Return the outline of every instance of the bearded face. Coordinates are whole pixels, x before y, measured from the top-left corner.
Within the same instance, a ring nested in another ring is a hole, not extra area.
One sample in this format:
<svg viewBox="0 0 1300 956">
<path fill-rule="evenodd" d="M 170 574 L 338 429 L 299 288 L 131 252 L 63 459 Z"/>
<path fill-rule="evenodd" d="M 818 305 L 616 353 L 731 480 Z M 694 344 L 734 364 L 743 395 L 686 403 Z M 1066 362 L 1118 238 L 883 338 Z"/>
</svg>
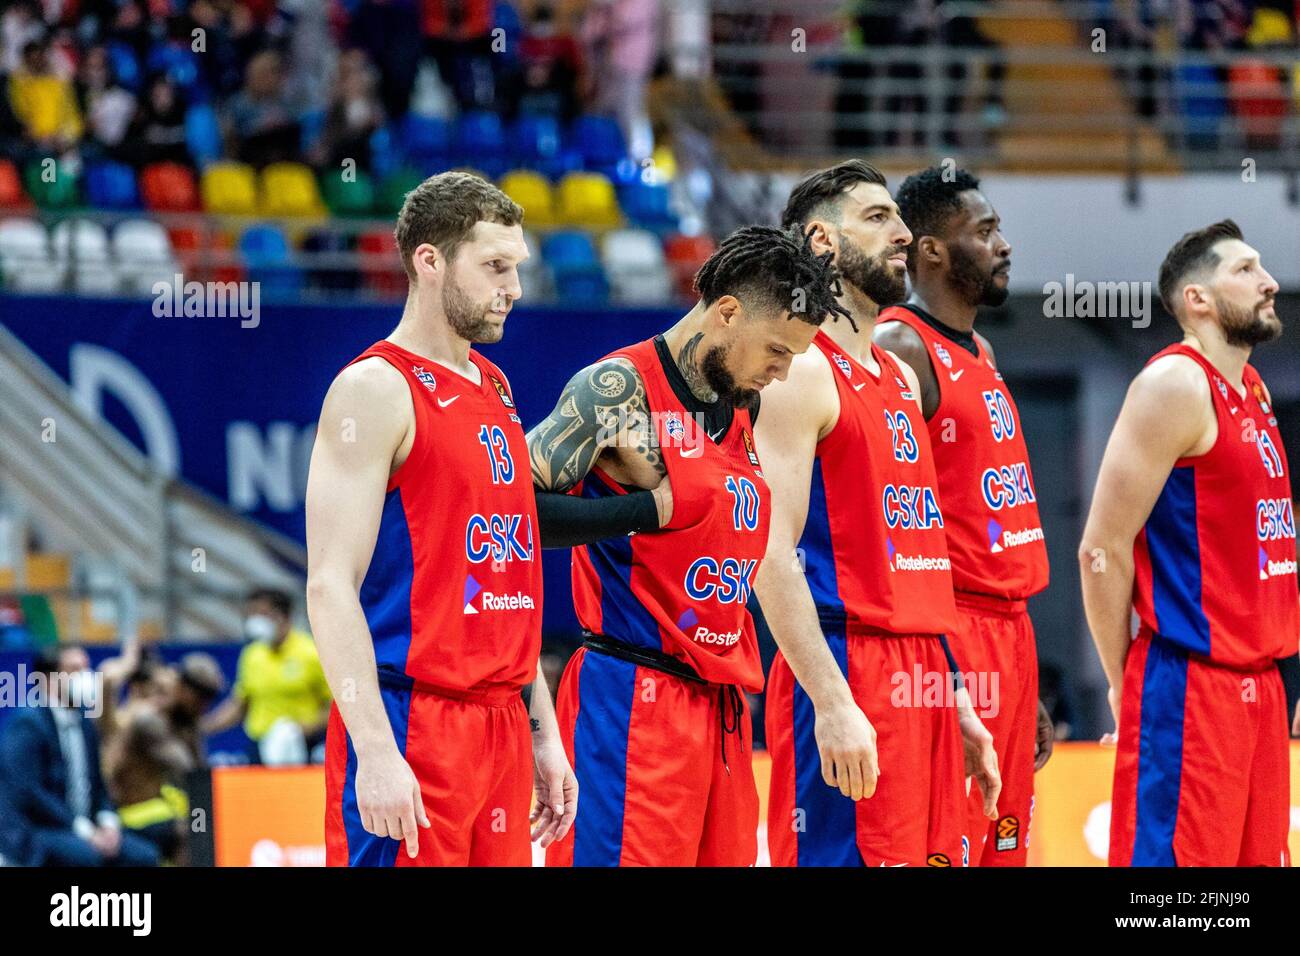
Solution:
<svg viewBox="0 0 1300 956">
<path fill-rule="evenodd" d="M 1271 296 L 1259 299 L 1254 305 L 1240 305 L 1214 293 L 1220 323 L 1227 343 L 1234 346 L 1251 347 L 1276 339 L 1282 334 L 1282 324 L 1273 311 L 1274 300 Z"/>
<path fill-rule="evenodd" d="M 441 298 L 443 310 L 451 327 L 461 338 L 475 344 L 490 344 L 500 341 L 504 333 L 503 324 L 491 321 L 487 316 L 491 309 L 491 303 L 476 303 L 458 284 L 453 275 L 449 274 L 443 286 Z"/>
<path fill-rule="evenodd" d="M 950 264 L 949 282 L 965 302 L 978 306 L 1000 306 L 1007 298 L 1010 290 L 1006 287 L 998 285 L 995 280 L 1001 274 L 1009 270 L 1009 262 L 1001 262 L 991 267 L 984 265 L 959 242 L 948 243 Z"/>
<path fill-rule="evenodd" d="M 751 407 L 757 399 L 759 394 L 757 390 L 738 387 L 734 377 L 727 365 L 727 357 L 730 351 L 730 345 L 710 347 L 704 354 L 700 368 L 710 388 L 719 396 L 719 400 L 741 408 Z"/>
<path fill-rule="evenodd" d="M 902 301 L 906 295 L 906 273 L 890 264 L 889 257 L 900 253 L 897 247 L 887 247 L 874 257 L 868 257 L 862 248 L 846 236 L 842 236 L 836 264 L 843 280 L 853 285 L 874 302 L 882 307 Z"/>
</svg>

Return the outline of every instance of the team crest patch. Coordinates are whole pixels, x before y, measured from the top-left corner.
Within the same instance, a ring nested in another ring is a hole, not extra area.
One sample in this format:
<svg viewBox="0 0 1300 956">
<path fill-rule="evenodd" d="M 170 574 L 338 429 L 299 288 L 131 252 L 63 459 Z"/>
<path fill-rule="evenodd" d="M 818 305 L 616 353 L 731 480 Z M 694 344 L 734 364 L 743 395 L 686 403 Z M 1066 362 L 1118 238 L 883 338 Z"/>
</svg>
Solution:
<svg viewBox="0 0 1300 956">
<path fill-rule="evenodd" d="M 1267 416 L 1272 412 L 1269 404 L 1266 399 L 1262 385 L 1258 382 L 1254 382 L 1252 388 L 1253 392 L 1262 412 Z"/>
<path fill-rule="evenodd" d="M 941 853 L 933 853 L 928 856 L 927 861 L 927 865 L 931 867 L 952 867 L 951 861 L 947 854 Z"/>
<path fill-rule="evenodd" d="M 948 368 L 952 368 L 952 361 L 951 356 L 947 349 L 942 344 L 935 344 L 935 352 L 944 365 Z"/>
<path fill-rule="evenodd" d="M 1017 849 L 1019 842 L 1019 823 L 1017 817 L 1008 815 L 998 819 L 996 831 L 997 835 L 995 847 L 997 851 L 1009 851 Z"/>
<path fill-rule="evenodd" d="M 507 390 L 502 382 L 495 376 L 489 374 L 489 378 L 499 395 L 504 406 L 511 409 L 516 408 Z"/>
<path fill-rule="evenodd" d="M 850 364 L 843 356 L 838 353 L 833 353 L 832 356 L 833 361 L 847 379 L 851 379 L 852 375 L 852 370 Z"/>
<path fill-rule="evenodd" d="M 676 442 L 682 442 L 685 437 L 685 426 L 679 414 L 675 412 L 670 412 L 666 414 L 664 423 L 666 432 L 671 439 Z"/>
<path fill-rule="evenodd" d="M 742 430 L 742 439 L 749 460 L 752 466 L 756 469 L 760 467 L 760 463 L 756 454 L 755 446 L 751 435 L 748 429 Z"/>
<path fill-rule="evenodd" d="M 433 374 L 418 365 L 413 365 L 412 371 L 416 378 L 431 392 L 435 391 L 436 387 L 436 380 Z"/>
</svg>

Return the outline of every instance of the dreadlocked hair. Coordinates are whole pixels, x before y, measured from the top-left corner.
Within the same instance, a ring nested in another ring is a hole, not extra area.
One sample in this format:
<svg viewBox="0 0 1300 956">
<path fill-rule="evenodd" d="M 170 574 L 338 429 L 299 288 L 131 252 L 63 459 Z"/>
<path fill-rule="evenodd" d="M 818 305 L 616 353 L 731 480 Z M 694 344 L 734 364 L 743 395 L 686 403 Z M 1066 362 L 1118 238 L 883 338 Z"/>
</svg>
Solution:
<svg viewBox="0 0 1300 956">
<path fill-rule="evenodd" d="M 748 226 L 735 231 L 723 241 L 695 275 L 693 286 L 706 306 L 726 295 L 735 296 L 749 311 L 788 313 L 790 318 L 796 318 L 813 325 L 819 325 L 828 317 L 845 316 L 853 325 L 852 315 L 836 301 L 841 292 L 838 272 L 832 262 L 832 253 L 814 254 L 810 238 L 793 230 L 764 226 Z"/>
</svg>

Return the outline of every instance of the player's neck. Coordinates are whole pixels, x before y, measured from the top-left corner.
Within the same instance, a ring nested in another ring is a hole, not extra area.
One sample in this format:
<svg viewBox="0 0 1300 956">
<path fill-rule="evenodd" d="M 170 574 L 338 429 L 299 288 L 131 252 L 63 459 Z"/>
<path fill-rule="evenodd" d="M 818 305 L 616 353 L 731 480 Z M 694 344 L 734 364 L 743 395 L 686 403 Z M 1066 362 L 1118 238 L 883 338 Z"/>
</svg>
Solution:
<svg viewBox="0 0 1300 956">
<path fill-rule="evenodd" d="M 1251 347 L 1229 344 L 1218 327 L 1211 329 L 1185 329 L 1183 343 L 1201 353 L 1229 384 L 1240 392 L 1244 387 L 1244 367 L 1250 359 Z"/>
<path fill-rule="evenodd" d="M 839 304 L 850 312 L 852 320 L 851 324 L 845 317 L 831 318 L 822 323 L 821 327 L 844 352 L 874 373 L 878 373 L 877 365 L 871 355 L 871 345 L 880 306 L 853 285 L 843 282 L 843 291 L 838 300 Z"/>
<path fill-rule="evenodd" d="M 703 360 L 710 346 L 709 337 L 706 330 L 705 311 L 698 303 L 690 312 L 664 333 L 665 343 L 692 394 L 701 401 L 707 403 L 717 402 L 719 396 L 710 386 L 703 370 Z"/>
<path fill-rule="evenodd" d="M 943 282 L 933 283 L 923 280 L 916 283 L 909 302 L 916 305 L 953 330 L 969 334 L 973 332 L 977 311 L 977 307 L 968 303 L 953 293 Z"/>
<path fill-rule="evenodd" d="M 470 378 L 477 378 L 477 368 L 469 358 L 471 343 L 453 330 L 440 306 L 422 307 L 419 293 L 413 291 L 408 298 L 399 324 L 387 338 L 391 342 L 406 350 L 434 361 Z"/>
</svg>

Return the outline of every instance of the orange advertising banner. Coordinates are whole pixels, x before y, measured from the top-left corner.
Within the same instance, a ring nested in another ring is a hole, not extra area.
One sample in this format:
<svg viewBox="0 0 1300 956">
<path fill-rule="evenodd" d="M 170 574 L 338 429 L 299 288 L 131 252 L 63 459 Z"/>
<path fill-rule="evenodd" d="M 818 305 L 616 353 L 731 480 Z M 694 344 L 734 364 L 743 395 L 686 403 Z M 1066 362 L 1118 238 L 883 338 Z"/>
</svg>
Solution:
<svg viewBox="0 0 1300 956">
<path fill-rule="evenodd" d="M 215 768 L 212 773 L 215 853 L 218 866 L 323 866 L 324 783 L 321 767 L 275 769 L 255 767 Z M 1059 743 L 1048 765 L 1036 775 L 1036 797 L 1028 844 L 1030 866 L 1104 866 L 1107 853 L 1114 750 L 1089 742 Z M 771 764 L 767 753 L 755 753 L 754 768 L 760 799 L 759 866 L 768 864 L 766 845 L 767 799 Z M 1291 847 L 1293 858 L 1300 859 L 1300 741 L 1291 743 Z"/>
</svg>

